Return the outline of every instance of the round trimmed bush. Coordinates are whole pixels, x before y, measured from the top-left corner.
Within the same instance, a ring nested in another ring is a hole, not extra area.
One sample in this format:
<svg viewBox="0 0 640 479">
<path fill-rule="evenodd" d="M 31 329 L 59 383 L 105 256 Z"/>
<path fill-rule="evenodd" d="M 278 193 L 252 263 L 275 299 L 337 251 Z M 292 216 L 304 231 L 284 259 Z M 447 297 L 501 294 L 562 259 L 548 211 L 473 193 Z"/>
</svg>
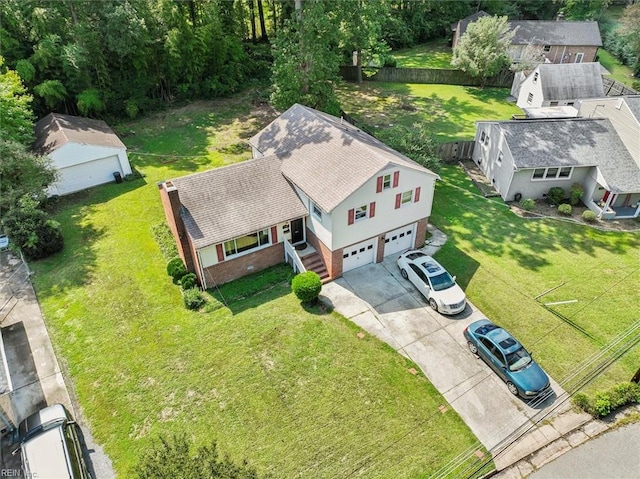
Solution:
<svg viewBox="0 0 640 479">
<path fill-rule="evenodd" d="M 192 310 L 196 310 L 200 308 L 205 303 L 205 299 L 199 289 L 195 288 L 191 288 L 183 291 L 183 299 L 184 305 L 187 309 Z"/>
<path fill-rule="evenodd" d="M 173 278 L 173 282 L 177 284 L 183 276 L 187 274 L 187 270 L 181 258 L 177 257 L 170 260 L 167 264 L 167 274 Z"/>
<path fill-rule="evenodd" d="M 572 212 L 572 206 L 569 204 L 560 204 L 558 207 L 558 212 L 563 215 L 568 216 L 570 216 Z"/>
<path fill-rule="evenodd" d="M 563 188 L 559 187 L 553 187 L 549 189 L 547 194 L 547 198 L 550 204 L 557 205 L 561 204 L 565 197 L 565 192 Z"/>
<path fill-rule="evenodd" d="M 180 280 L 180 284 L 183 290 L 187 290 L 196 287 L 197 283 L 197 276 L 193 273 L 186 273 Z"/>
<path fill-rule="evenodd" d="M 520 208 L 526 211 L 532 211 L 535 205 L 535 200 L 531 198 L 523 198 L 519 203 Z"/>
<path fill-rule="evenodd" d="M 295 276 L 292 281 L 292 289 L 297 298 L 303 302 L 308 303 L 312 303 L 316 301 L 322 288 L 322 283 L 318 274 L 312 271 L 306 271 L 308 272 L 301 273 Z"/>
<path fill-rule="evenodd" d="M 594 223 L 596 221 L 597 217 L 595 213 L 593 211 L 589 210 L 585 210 L 582 214 L 582 219 L 586 222 L 590 223 Z"/>
</svg>

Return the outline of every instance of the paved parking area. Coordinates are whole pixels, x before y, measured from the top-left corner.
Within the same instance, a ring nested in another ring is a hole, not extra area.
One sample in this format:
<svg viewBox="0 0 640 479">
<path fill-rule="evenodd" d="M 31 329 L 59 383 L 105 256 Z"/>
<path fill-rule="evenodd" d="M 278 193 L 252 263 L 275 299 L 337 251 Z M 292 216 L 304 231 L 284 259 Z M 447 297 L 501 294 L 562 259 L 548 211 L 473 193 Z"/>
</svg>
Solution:
<svg viewBox="0 0 640 479">
<path fill-rule="evenodd" d="M 84 422 L 79 409 L 75 407 L 67 389 L 62 371 L 56 358 L 34 290 L 31 283 L 27 266 L 19 257 L 7 251 L 0 251 L 0 323 L 8 372 L 12 386 L 11 391 L 6 393 L 6 401 L 2 402 L 3 412 L 16 426 L 24 418 L 42 408 L 59 402 L 65 405 L 82 427 L 83 438 L 86 446 L 85 454 L 90 471 L 96 479 L 110 479 L 115 477 L 110 460 L 101 447 L 93 441 L 88 425 Z M 21 472 L 20 454 L 10 455 L 15 446 L 10 433 L 3 437 L 0 443 L 0 476 L 20 477 Z"/>
<path fill-rule="evenodd" d="M 320 297 L 346 317 L 380 339 L 417 364 L 432 383 L 458 413 L 486 448 L 495 453 L 516 431 L 531 428 L 527 436 L 527 443 L 511 449 L 510 454 L 503 453 L 495 460 L 499 470 L 505 467 L 571 429 L 587 420 L 589 416 L 570 413 L 568 403 L 560 404 L 557 398 L 566 394 L 552 378 L 552 386 L 555 394 L 541 404 L 531 404 L 510 394 L 504 382 L 479 358 L 469 352 L 463 334 L 464 328 L 473 321 L 486 317 L 470 302 L 464 312 L 451 317 L 438 314 L 429 307 L 427 302 L 409 281 L 402 278 L 396 264 L 396 256 L 389 256 L 383 263 L 367 265 L 345 273 L 342 277 L 324 286 Z M 532 420 L 535 416 L 552 410 L 555 416 L 564 414 L 560 427 L 535 427 Z"/>
</svg>

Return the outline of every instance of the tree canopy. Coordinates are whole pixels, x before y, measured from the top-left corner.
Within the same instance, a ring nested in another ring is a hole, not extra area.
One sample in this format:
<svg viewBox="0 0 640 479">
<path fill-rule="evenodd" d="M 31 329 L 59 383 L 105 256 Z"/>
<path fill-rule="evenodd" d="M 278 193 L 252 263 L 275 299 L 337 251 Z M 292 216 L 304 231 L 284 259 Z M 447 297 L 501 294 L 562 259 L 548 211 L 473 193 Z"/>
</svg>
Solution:
<svg viewBox="0 0 640 479">
<path fill-rule="evenodd" d="M 483 85 L 489 77 L 494 76 L 511 63 L 508 53 L 508 49 L 515 32 L 508 24 L 507 17 L 485 16 L 470 24 L 453 51 L 452 65 L 459 68 L 473 77 L 480 78 Z"/>
</svg>

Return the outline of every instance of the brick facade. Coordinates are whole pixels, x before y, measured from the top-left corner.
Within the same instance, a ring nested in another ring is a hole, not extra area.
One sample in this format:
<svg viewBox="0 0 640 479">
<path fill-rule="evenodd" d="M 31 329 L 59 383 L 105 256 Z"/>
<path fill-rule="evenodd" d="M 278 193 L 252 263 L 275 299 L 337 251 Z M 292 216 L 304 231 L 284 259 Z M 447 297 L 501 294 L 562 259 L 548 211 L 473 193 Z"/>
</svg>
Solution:
<svg viewBox="0 0 640 479">
<path fill-rule="evenodd" d="M 329 274 L 329 279 L 334 279 L 340 277 L 342 274 L 342 249 L 337 250 L 332 252 L 325 244 L 321 242 L 311 230 L 307 229 L 306 232 L 306 240 L 318 253 L 321 257 Z"/>
<path fill-rule="evenodd" d="M 594 46 L 551 46 L 550 52 L 543 52 L 543 55 L 552 63 L 558 64 L 563 63 L 575 63 L 577 53 L 584 53 L 582 63 L 595 62 L 597 54 L 598 47 Z"/>
<path fill-rule="evenodd" d="M 423 218 L 418 220 L 416 228 L 414 242 L 414 248 L 420 248 L 424 245 L 425 241 L 426 234 L 428 222 L 428 218 Z"/>
<path fill-rule="evenodd" d="M 284 262 L 284 246 L 282 242 L 233 259 L 228 259 L 222 262 L 208 267 L 204 269 L 207 287 L 223 284 L 274 265 Z"/>
</svg>

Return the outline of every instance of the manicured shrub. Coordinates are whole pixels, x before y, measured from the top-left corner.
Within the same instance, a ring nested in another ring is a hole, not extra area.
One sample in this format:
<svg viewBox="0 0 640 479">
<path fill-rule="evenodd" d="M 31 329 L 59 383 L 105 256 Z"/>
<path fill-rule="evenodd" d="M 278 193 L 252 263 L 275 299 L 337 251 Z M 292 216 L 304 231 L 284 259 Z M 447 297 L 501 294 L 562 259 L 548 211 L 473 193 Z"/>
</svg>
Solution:
<svg viewBox="0 0 640 479">
<path fill-rule="evenodd" d="M 187 309 L 192 310 L 196 310 L 200 308 L 206 302 L 200 290 L 196 288 L 192 288 L 183 291 L 183 299 L 184 305 Z"/>
<path fill-rule="evenodd" d="M 563 215 L 568 216 L 570 216 L 572 212 L 572 206 L 569 204 L 560 204 L 558 207 L 558 212 Z"/>
<path fill-rule="evenodd" d="M 187 270 L 181 258 L 177 257 L 170 260 L 167 264 L 167 274 L 172 277 L 175 284 L 178 284 L 182 277 L 187 274 Z"/>
<path fill-rule="evenodd" d="M 182 289 L 185 290 L 191 289 L 197 286 L 197 276 L 193 273 L 186 273 L 180 280 L 180 284 Z"/>
<path fill-rule="evenodd" d="M 306 303 L 312 303 L 316 301 L 322 288 L 322 283 L 318 274 L 312 271 L 306 271 L 308 272 L 301 273 L 295 276 L 292 281 L 292 289 L 297 298 Z"/>
<path fill-rule="evenodd" d="M 523 198 L 519 203 L 520 208 L 526 211 L 532 211 L 535 206 L 535 200 L 531 198 Z"/>
<path fill-rule="evenodd" d="M 553 187 L 549 189 L 547 195 L 547 199 L 549 203 L 553 205 L 557 205 L 561 204 L 565 197 L 565 192 L 563 188 L 559 187 Z"/>
<path fill-rule="evenodd" d="M 609 390 L 596 393 L 594 397 L 590 399 L 585 393 L 579 393 L 574 396 L 573 402 L 576 406 L 595 417 L 602 417 L 606 416 L 616 409 L 631 404 L 635 404 L 640 402 L 640 384 L 628 382 L 623 382 L 609 389 Z"/>
<path fill-rule="evenodd" d="M 577 183 L 574 183 L 571 187 L 569 195 L 570 203 L 570 204 L 574 206 L 578 205 L 584 193 L 584 189 L 581 184 Z"/>
<path fill-rule="evenodd" d="M 590 223 L 594 223 L 596 220 L 596 215 L 593 211 L 589 210 L 585 210 L 582 214 L 582 219 L 586 222 Z"/>
</svg>

